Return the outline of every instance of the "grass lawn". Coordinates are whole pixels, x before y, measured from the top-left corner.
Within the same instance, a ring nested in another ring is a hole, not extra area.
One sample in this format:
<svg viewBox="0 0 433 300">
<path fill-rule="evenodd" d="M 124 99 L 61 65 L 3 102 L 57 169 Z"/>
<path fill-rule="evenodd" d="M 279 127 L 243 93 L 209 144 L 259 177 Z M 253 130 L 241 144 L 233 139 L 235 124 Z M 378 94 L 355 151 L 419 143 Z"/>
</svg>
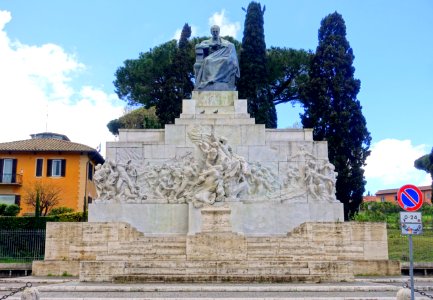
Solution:
<svg viewBox="0 0 433 300">
<path fill-rule="evenodd" d="M 407 236 L 401 234 L 401 229 L 388 229 L 388 247 L 389 259 L 394 260 L 409 261 L 409 240 Z M 429 229 L 430 230 L 424 230 L 422 234 L 413 236 L 413 252 L 414 262 L 433 262 L 433 230 Z"/>
</svg>

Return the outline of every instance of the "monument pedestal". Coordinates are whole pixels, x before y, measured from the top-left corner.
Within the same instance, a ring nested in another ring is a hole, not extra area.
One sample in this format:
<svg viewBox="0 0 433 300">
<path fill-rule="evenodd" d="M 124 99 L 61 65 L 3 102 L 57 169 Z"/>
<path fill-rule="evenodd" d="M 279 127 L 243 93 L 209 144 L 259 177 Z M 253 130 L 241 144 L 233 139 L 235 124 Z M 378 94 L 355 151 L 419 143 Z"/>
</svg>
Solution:
<svg viewBox="0 0 433 300">
<path fill-rule="evenodd" d="M 231 222 L 231 208 L 227 205 L 220 205 L 216 206 L 207 206 L 201 209 L 201 232 L 187 236 L 187 243 L 186 247 L 188 260 L 214 260 L 218 261 L 235 260 L 242 261 L 246 259 L 247 247 L 246 239 L 244 235 L 238 234 L 233 232 Z"/>
<path fill-rule="evenodd" d="M 107 162 L 93 174 L 99 188 L 99 198 L 89 205 L 89 223 L 48 223 L 45 261 L 33 263 L 33 275 L 60 275 L 64 272 L 79 276 L 81 281 L 146 282 L 220 282 L 224 281 L 237 282 L 351 281 L 355 274 L 373 272 L 383 270 L 382 275 L 398 274 L 400 270 L 396 264 L 388 261 L 386 229 L 384 224 L 343 223 L 343 206 L 335 197 L 335 169 L 329 162 L 326 142 L 313 141 L 311 129 L 267 129 L 248 116 L 246 100 L 239 100 L 235 91 L 194 92 L 191 100 L 184 100 L 182 113 L 175 123 L 165 125 L 165 130 L 133 130 L 121 129 L 118 142 L 107 143 Z"/>
</svg>

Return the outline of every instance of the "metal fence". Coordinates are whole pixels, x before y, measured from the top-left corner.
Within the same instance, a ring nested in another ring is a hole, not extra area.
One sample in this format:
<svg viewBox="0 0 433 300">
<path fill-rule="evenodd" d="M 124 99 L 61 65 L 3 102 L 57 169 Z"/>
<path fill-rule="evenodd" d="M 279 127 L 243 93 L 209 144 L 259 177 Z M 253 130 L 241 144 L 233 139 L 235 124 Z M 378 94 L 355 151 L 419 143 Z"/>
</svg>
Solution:
<svg viewBox="0 0 433 300">
<path fill-rule="evenodd" d="M 43 260 L 45 251 L 45 239 L 46 233 L 45 229 L 37 229 L 1 230 L 0 228 L 0 262 L 23 262 L 37 260 Z"/>
</svg>

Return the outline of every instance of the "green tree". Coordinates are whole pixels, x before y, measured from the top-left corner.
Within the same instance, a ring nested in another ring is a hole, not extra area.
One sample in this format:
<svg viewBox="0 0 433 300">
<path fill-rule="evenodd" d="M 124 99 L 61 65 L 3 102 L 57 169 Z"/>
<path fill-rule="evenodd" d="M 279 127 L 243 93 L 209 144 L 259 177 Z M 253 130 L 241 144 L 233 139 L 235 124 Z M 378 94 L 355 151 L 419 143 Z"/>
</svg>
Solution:
<svg viewBox="0 0 433 300">
<path fill-rule="evenodd" d="M 40 217 L 41 213 L 41 209 L 40 204 L 41 206 L 40 197 L 40 189 L 36 188 L 36 192 L 35 207 L 35 217 Z"/>
<path fill-rule="evenodd" d="M 126 60 L 123 67 L 118 68 L 115 74 L 116 80 L 114 81 L 115 91 L 120 98 L 133 105 L 142 104 L 145 108 L 156 107 L 156 114 L 161 124 L 173 123 L 175 118 L 179 116 L 181 108 L 182 100 L 190 97 L 193 86 L 191 79 L 193 75 L 192 47 L 188 39 L 191 34 L 191 30 L 187 23 L 183 28 L 179 44 L 174 40 L 168 42 L 156 47 L 145 53 L 140 53 L 139 58 L 135 59 Z M 114 122 L 112 125 L 117 126 Z"/>
<path fill-rule="evenodd" d="M 346 28 L 344 20 L 340 14 L 334 12 L 323 19 L 318 33 L 319 43 L 310 66 L 308 82 L 302 90 L 301 99 L 305 111 L 301 118 L 303 126 L 307 128 L 313 128 L 313 136 L 315 140 L 324 140 L 328 141 L 329 157 L 330 161 L 335 165 L 335 170 L 338 174 L 336 186 L 336 196 L 344 205 L 344 211 L 346 220 L 358 210 L 365 189 L 364 170 L 365 161 L 370 152 L 369 149 L 371 138 L 366 126 L 366 121 L 362 113 L 362 108 L 357 97 L 360 87 L 360 80 L 354 78 L 353 52 L 346 38 Z"/>
<path fill-rule="evenodd" d="M 433 147 L 430 153 L 431 154 L 427 154 L 423 156 L 422 156 L 414 161 L 414 165 L 416 169 L 422 170 L 430 174 L 430 175 L 432 179 L 432 183 L 431 185 L 433 190 Z M 433 200 L 433 192 L 431 195 L 431 200 Z"/>
<path fill-rule="evenodd" d="M 191 93 L 193 89 L 193 85 L 192 81 L 193 75 L 193 61 L 190 56 L 191 48 L 192 48 L 188 40 L 191 35 L 191 27 L 186 23 L 183 27 L 177 48 L 172 62 L 164 70 L 165 77 L 160 83 L 161 95 L 159 100 L 156 104 L 156 113 L 159 119 L 162 124 L 170 124 L 174 123 L 175 118 L 179 116 L 181 112 L 182 102 L 183 99 L 191 98 Z"/>
<path fill-rule="evenodd" d="M 304 50 L 299 50 L 288 48 L 271 47 L 271 48 L 267 50 L 267 59 L 269 74 L 269 79 L 268 79 L 270 91 L 275 105 L 291 102 L 297 102 L 300 98 L 299 92 L 307 81 L 310 61 L 312 57 L 312 53 Z"/>
<path fill-rule="evenodd" d="M 267 55 L 264 31 L 264 21 L 263 17 L 265 10 L 265 6 L 262 10 L 260 3 L 252 2 L 247 6 L 242 43 L 242 47 L 240 53 L 240 72 L 241 76 L 238 81 L 237 86 L 239 93 L 239 97 L 248 101 L 248 110 L 252 117 L 256 118 L 256 123 L 264 123 L 266 127 L 273 128 L 277 127 L 277 121 L 275 108 L 268 84 L 268 78 L 269 72 L 267 62 Z"/>
<path fill-rule="evenodd" d="M 129 59 L 124 61 L 124 66 L 118 68 L 115 74 L 116 79 L 113 83 L 115 87 L 115 91 L 119 97 L 131 105 L 142 104 L 145 108 L 149 108 L 155 105 L 159 100 L 160 94 L 158 83 L 164 80 L 165 76 L 164 71 L 172 62 L 177 46 L 176 40 L 172 40 L 154 48 L 145 53 L 140 53 L 138 59 Z"/>
<path fill-rule="evenodd" d="M 155 107 L 151 107 L 148 109 L 142 107 L 137 109 L 132 110 L 126 113 L 121 117 L 117 119 L 111 120 L 107 125 L 110 132 L 114 135 L 118 135 L 121 128 L 136 129 L 158 129 L 162 127 L 157 116 Z"/>
</svg>

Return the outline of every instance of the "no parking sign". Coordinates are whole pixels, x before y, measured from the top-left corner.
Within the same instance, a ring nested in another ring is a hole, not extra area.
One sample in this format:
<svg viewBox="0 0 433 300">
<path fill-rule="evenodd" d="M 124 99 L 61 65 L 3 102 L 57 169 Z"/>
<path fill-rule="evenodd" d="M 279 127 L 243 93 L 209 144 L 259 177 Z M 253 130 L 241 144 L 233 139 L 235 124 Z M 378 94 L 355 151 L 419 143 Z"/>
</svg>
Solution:
<svg viewBox="0 0 433 300">
<path fill-rule="evenodd" d="M 422 205 L 423 201 L 422 193 L 421 192 L 416 186 L 409 184 L 402 186 L 399 190 L 397 196 L 399 205 L 405 210 L 411 212 L 418 210 Z"/>
<path fill-rule="evenodd" d="M 401 187 L 398 192 L 397 196 L 399 205 L 407 212 L 400 212 L 400 217 L 402 234 L 408 235 L 409 243 L 410 271 L 409 269 L 410 276 L 411 288 L 411 299 L 415 299 L 414 294 L 414 286 L 413 263 L 413 247 L 412 234 L 422 234 L 422 219 L 421 212 L 414 212 L 422 206 L 423 200 L 422 193 L 416 186 L 408 184 Z"/>
</svg>

